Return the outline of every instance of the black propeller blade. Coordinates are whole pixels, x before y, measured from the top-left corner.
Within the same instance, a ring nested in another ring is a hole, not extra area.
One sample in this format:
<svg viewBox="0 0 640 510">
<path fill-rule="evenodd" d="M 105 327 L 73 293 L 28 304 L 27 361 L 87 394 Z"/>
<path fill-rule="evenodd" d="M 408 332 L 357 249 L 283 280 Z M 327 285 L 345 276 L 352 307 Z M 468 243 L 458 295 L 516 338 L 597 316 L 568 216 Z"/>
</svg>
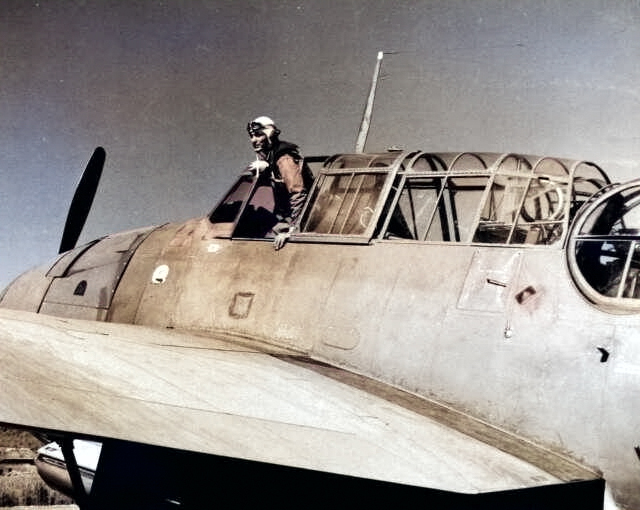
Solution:
<svg viewBox="0 0 640 510">
<path fill-rule="evenodd" d="M 89 213 L 98 185 L 102 172 L 106 156 L 105 150 L 101 147 L 97 147 L 94 152 L 89 161 L 78 184 L 69 209 L 59 249 L 59 254 L 74 248 L 83 228 Z"/>
</svg>

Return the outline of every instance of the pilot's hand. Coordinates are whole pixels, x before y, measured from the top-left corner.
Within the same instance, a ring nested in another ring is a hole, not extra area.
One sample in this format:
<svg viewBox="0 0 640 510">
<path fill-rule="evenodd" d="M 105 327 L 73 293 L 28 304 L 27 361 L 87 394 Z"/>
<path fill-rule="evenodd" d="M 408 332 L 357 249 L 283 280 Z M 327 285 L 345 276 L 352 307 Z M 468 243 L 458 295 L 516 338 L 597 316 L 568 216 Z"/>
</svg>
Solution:
<svg viewBox="0 0 640 510">
<path fill-rule="evenodd" d="M 278 223 L 273 229 L 276 234 L 274 241 L 274 249 L 277 251 L 281 249 L 284 246 L 291 235 L 295 230 L 295 226 L 290 225 L 286 223 Z"/>
<path fill-rule="evenodd" d="M 257 160 L 252 162 L 251 162 L 248 167 L 249 169 L 255 173 L 255 177 L 258 177 L 260 173 L 261 172 L 267 169 L 269 165 L 267 161 L 261 160 Z"/>
</svg>

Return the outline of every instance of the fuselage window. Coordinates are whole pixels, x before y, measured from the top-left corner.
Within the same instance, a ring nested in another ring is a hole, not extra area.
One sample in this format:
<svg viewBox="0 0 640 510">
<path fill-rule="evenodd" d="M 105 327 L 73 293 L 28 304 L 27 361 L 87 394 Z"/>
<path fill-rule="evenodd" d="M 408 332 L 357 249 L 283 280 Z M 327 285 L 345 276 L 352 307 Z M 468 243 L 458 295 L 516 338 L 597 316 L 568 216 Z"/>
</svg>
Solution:
<svg viewBox="0 0 640 510">
<path fill-rule="evenodd" d="M 572 233 L 568 249 L 569 267 L 576 283 L 589 299 L 608 311 L 617 312 L 636 311 L 640 310 L 640 183 L 636 181 L 615 190 L 610 190 L 593 199 L 591 204 L 577 220 Z"/>
</svg>

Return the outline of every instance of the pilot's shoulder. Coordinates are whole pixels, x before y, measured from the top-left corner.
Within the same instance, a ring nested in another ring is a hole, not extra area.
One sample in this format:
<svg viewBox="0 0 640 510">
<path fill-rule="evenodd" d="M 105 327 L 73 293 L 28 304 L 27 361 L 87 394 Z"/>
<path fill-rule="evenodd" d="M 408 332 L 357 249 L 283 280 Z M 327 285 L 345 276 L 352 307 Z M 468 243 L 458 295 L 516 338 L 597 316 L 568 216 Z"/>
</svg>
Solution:
<svg viewBox="0 0 640 510">
<path fill-rule="evenodd" d="M 275 156 L 276 162 L 281 156 L 289 155 L 297 159 L 301 158 L 298 145 L 285 141 L 280 141 L 279 145 L 275 152 Z"/>
</svg>

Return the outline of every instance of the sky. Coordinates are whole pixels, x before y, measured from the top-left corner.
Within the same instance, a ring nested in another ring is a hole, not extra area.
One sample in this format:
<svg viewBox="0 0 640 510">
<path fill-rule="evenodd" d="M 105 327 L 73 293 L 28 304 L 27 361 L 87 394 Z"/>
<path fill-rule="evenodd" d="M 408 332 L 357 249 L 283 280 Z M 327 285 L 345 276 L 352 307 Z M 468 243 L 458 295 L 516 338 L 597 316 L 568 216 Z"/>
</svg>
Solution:
<svg viewBox="0 0 640 510">
<path fill-rule="evenodd" d="M 602 165 L 615 182 L 640 177 L 640 65 L 640 1 L 551 0 L 305 0 L 136 0 L 4 0 L 0 1 L 0 287 L 26 269 L 54 259 L 75 185 L 95 146 L 103 146 L 108 154 L 102 180 L 80 243 L 117 231 L 205 215 L 253 157 L 245 132 L 246 122 L 262 114 L 272 117 L 282 132 L 281 138 L 300 144 L 303 154 L 314 155 L 353 151 L 378 50 L 385 52 L 367 150 L 383 150 L 392 145 L 421 150 L 515 152 L 592 160 Z"/>
</svg>

